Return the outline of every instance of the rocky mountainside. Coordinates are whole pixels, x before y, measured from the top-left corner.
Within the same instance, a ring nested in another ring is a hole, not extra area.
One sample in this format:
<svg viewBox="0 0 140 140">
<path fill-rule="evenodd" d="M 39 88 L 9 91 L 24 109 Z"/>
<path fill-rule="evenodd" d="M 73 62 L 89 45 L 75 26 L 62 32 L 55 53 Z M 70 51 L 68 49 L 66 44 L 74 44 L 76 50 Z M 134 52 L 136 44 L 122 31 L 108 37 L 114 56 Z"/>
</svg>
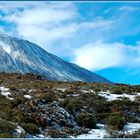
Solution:
<svg viewBox="0 0 140 140">
<path fill-rule="evenodd" d="M 12 37 L 2 33 L 0 33 L 0 72 L 7 72 L 12 73 L 10 72 L 27 73 L 32 73 L 44 75 L 47 79 L 65 81 L 75 81 L 96 82 L 104 82 L 108 83 L 110 82 L 106 79 L 87 70 L 75 64 L 67 62 L 52 54 L 42 49 L 42 48 L 35 44 L 28 41 Z"/>
</svg>

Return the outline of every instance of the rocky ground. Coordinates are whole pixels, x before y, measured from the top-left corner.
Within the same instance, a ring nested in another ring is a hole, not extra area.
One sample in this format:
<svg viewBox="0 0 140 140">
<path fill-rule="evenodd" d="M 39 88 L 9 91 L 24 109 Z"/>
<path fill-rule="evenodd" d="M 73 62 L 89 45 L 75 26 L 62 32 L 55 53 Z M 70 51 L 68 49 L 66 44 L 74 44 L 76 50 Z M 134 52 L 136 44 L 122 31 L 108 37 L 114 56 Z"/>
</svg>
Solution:
<svg viewBox="0 0 140 140">
<path fill-rule="evenodd" d="M 0 73 L 0 137 L 5 138 L 10 137 L 33 138 L 31 137 L 51 138 L 49 137 L 58 138 L 92 138 L 117 137 L 140 138 L 140 85 L 135 86 L 120 84 L 106 84 L 96 83 L 74 82 L 68 82 L 52 81 L 46 80 L 41 76 L 30 74 L 23 75 L 16 73 L 10 74 L 4 73 Z"/>
</svg>

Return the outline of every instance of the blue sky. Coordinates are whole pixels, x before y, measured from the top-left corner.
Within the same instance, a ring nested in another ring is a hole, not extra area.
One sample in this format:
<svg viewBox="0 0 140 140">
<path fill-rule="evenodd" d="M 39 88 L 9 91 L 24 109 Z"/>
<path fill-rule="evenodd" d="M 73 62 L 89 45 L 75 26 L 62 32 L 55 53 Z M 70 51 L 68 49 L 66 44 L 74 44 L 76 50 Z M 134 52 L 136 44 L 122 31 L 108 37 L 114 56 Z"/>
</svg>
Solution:
<svg viewBox="0 0 140 140">
<path fill-rule="evenodd" d="M 140 84 L 140 2 L 1 2 L 0 7 L 0 30 L 14 36 L 21 38 L 26 39 L 39 45 L 44 49 L 58 56 L 67 61 L 75 63 L 87 69 L 103 76 L 114 82 L 134 84 Z"/>
</svg>

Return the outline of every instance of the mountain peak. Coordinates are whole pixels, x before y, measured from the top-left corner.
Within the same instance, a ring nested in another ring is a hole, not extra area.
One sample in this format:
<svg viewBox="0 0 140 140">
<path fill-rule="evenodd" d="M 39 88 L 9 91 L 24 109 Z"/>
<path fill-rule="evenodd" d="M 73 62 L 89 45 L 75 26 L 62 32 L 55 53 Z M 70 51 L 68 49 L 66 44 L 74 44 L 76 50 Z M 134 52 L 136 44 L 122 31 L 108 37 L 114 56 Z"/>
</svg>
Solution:
<svg viewBox="0 0 140 140">
<path fill-rule="evenodd" d="M 72 81 L 76 81 L 95 82 L 105 82 L 109 83 L 110 82 L 106 79 L 87 70 L 75 64 L 70 63 L 65 61 L 58 57 L 52 54 L 47 52 L 37 45 L 28 41 L 8 36 L 7 34 L 1 33 L 0 34 L 0 50 L 1 48 L 0 63 L 1 61 L 0 71 L 9 72 L 31 73 L 32 73 L 44 75 L 47 78 L 53 80 Z"/>
</svg>

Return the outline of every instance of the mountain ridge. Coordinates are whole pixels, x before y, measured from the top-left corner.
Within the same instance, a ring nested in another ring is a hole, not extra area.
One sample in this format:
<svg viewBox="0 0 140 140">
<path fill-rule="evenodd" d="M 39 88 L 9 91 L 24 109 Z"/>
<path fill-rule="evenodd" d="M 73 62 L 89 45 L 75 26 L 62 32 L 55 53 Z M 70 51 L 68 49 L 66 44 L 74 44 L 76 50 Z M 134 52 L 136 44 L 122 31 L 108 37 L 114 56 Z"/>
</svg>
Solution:
<svg viewBox="0 0 140 140">
<path fill-rule="evenodd" d="M 9 72 L 10 72 L 31 73 L 43 75 L 48 79 L 64 81 L 74 81 L 95 82 L 100 82 L 111 83 L 110 81 L 106 79 L 99 75 L 93 73 L 73 63 L 68 62 L 46 51 L 36 44 L 29 41 L 12 37 L 6 34 L 1 34 L 0 32 L 0 63 L 1 61 L 0 71 Z"/>
</svg>

